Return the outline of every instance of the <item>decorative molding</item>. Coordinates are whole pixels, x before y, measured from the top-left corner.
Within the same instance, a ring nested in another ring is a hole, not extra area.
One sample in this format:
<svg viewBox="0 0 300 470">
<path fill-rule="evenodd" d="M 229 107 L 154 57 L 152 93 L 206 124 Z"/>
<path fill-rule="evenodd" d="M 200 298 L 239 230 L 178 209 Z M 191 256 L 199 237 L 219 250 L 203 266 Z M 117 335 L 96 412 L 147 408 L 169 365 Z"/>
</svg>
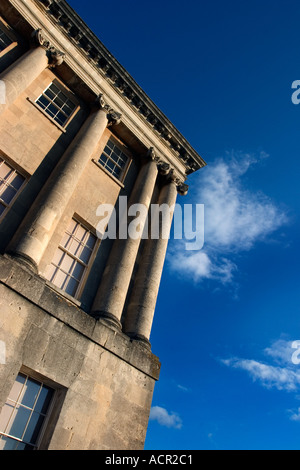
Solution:
<svg viewBox="0 0 300 470">
<path fill-rule="evenodd" d="M 56 49 L 44 35 L 42 29 L 38 29 L 33 32 L 32 37 L 34 44 L 42 47 L 48 52 L 49 58 L 49 67 L 52 68 L 60 65 L 64 62 L 65 55 L 64 53 Z"/>
<path fill-rule="evenodd" d="M 189 187 L 187 184 L 180 184 L 177 188 L 179 194 L 183 196 L 187 195 Z"/>
<path fill-rule="evenodd" d="M 152 128 L 153 132 L 157 133 L 166 144 L 182 162 L 186 170 L 187 175 L 206 165 L 205 161 L 202 158 L 191 146 L 181 134 L 138 85 L 135 81 L 106 48 L 102 43 L 67 3 L 65 0 L 34 0 L 45 12 L 48 17 L 53 21 L 68 38 L 80 51 L 86 58 L 114 87 L 132 106 L 135 110 Z"/>
<path fill-rule="evenodd" d="M 106 102 L 103 94 L 99 94 L 97 98 L 96 99 L 96 105 L 101 109 L 106 111 L 107 113 L 108 122 L 108 126 L 114 125 L 118 125 L 121 121 L 122 114 L 112 109 Z"/>
<path fill-rule="evenodd" d="M 147 157 L 153 161 L 159 162 L 159 158 L 156 153 L 154 147 L 150 147 L 147 153 Z"/>
<path fill-rule="evenodd" d="M 147 153 L 147 157 L 153 161 L 156 161 L 159 173 L 166 178 L 167 181 L 172 181 L 176 185 L 178 193 L 185 196 L 188 192 L 188 185 L 184 183 L 184 181 L 179 177 L 174 168 L 172 168 L 170 164 L 160 159 L 157 155 L 155 150 L 152 146 Z"/>
</svg>

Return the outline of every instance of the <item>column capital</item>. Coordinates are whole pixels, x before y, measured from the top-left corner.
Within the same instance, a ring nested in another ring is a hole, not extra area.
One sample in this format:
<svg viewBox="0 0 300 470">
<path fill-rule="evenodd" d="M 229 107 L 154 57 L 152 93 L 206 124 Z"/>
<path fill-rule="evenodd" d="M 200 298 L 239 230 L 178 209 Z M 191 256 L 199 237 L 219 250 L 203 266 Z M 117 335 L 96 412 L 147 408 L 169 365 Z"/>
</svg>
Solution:
<svg viewBox="0 0 300 470">
<path fill-rule="evenodd" d="M 158 162 L 159 162 L 159 158 L 156 153 L 154 147 L 150 147 L 148 150 L 147 154 L 147 158 L 153 161 Z"/>
<path fill-rule="evenodd" d="M 173 182 L 176 186 L 179 194 L 184 196 L 187 195 L 189 187 L 188 185 L 184 183 L 184 181 L 177 175 L 176 174 L 173 167 L 167 176 L 168 180 Z"/>
<path fill-rule="evenodd" d="M 108 123 L 108 127 L 112 125 L 118 125 L 121 121 L 122 114 L 118 112 L 117 112 L 110 107 L 106 101 L 103 94 L 101 92 L 97 97 L 95 101 L 96 106 L 101 110 L 105 111 L 107 114 Z"/>
<path fill-rule="evenodd" d="M 32 39 L 34 44 L 39 46 L 43 48 L 47 51 L 49 58 L 49 68 L 53 68 L 62 64 L 65 58 L 65 54 L 54 47 L 46 37 L 43 32 L 44 31 L 40 28 L 39 28 L 32 33 Z"/>
<path fill-rule="evenodd" d="M 155 150 L 154 147 L 150 147 L 147 153 L 147 158 L 157 163 L 157 167 L 160 174 L 165 175 L 166 175 L 170 172 L 171 168 L 169 164 L 163 160 L 162 161 L 158 155 L 157 155 Z"/>
<path fill-rule="evenodd" d="M 166 182 L 172 182 L 176 185 L 178 193 L 181 195 L 186 195 L 188 191 L 188 186 L 184 182 L 176 173 L 174 168 L 172 168 L 170 164 L 161 159 L 156 153 L 154 147 L 150 147 L 147 153 L 147 157 L 153 161 L 155 161 L 157 164 L 159 174 L 166 177 Z"/>
</svg>

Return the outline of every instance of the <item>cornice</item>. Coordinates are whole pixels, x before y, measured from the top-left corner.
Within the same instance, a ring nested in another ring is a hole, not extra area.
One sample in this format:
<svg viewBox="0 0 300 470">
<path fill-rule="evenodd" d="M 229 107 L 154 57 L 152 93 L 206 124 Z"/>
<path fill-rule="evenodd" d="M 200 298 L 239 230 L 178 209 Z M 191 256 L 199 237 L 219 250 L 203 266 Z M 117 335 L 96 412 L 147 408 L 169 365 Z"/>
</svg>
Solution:
<svg viewBox="0 0 300 470">
<path fill-rule="evenodd" d="M 65 0 L 33 0 L 60 29 L 76 47 L 77 46 L 87 59 L 97 70 L 100 75 L 111 83 L 115 89 L 134 109 L 144 120 L 166 143 L 178 156 L 186 169 L 187 175 L 206 165 L 205 161 L 202 158 L 191 146 L 182 135 L 146 94 L 125 69 L 107 49 L 99 39 L 88 27 L 68 4 Z"/>
</svg>

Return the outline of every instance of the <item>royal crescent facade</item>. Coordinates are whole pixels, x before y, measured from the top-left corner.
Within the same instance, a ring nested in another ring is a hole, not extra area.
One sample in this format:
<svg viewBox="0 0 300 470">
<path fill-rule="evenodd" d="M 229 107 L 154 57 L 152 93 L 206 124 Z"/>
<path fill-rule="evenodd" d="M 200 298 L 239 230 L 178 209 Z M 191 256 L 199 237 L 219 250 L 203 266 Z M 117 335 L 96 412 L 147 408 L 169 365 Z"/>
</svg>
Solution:
<svg viewBox="0 0 300 470">
<path fill-rule="evenodd" d="M 1 0 L 0 7 L 0 278 L 0 450 L 143 450 L 155 382 L 159 379 L 160 361 L 151 348 L 150 336 L 168 241 L 166 237 L 131 237 L 101 238 L 97 230 L 99 219 L 98 207 L 108 205 L 116 209 L 118 220 L 122 220 L 121 195 L 130 205 L 141 204 L 149 212 L 151 204 L 166 204 L 171 207 L 188 192 L 188 176 L 206 165 L 204 161 L 87 26 L 65 0 Z M 170 211 L 169 229 L 173 221 Z"/>
</svg>

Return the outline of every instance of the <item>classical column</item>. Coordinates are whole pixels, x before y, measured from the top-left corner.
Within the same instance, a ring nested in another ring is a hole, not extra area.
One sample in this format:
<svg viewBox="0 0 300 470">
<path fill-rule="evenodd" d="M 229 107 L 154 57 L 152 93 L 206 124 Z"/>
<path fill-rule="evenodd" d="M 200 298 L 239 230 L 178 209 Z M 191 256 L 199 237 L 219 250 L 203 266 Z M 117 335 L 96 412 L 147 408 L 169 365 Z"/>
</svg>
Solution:
<svg viewBox="0 0 300 470">
<path fill-rule="evenodd" d="M 91 113 L 51 174 L 25 218 L 8 249 L 9 252 L 21 258 L 37 270 L 38 266 L 53 233 L 74 191 L 85 168 L 101 138 L 106 127 L 111 123 L 117 123 L 120 119 L 120 114 L 113 112 L 105 103 L 101 95 L 97 101 L 97 106 Z"/>
<path fill-rule="evenodd" d="M 54 67 L 61 64 L 64 58 L 64 54 L 54 48 L 44 37 L 41 30 L 35 31 L 33 36 L 34 46 L 9 67 L 0 75 L 0 79 L 5 85 L 5 104 L 0 104 L 0 114 L 11 104 L 12 104 L 23 91 L 48 67 Z"/>
<path fill-rule="evenodd" d="M 139 260 L 139 264 L 125 316 L 123 329 L 126 334 L 132 338 L 141 341 L 150 348 L 150 343 L 149 341 L 154 314 L 165 258 L 175 205 L 178 191 L 183 194 L 187 189 L 187 185 L 182 185 L 178 187 L 176 179 L 168 178 L 162 188 L 156 205 L 151 213 L 151 236 L 147 239 Z"/>
<path fill-rule="evenodd" d="M 109 323 L 121 328 L 121 318 L 131 278 L 144 228 L 148 218 L 148 212 L 158 172 L 157 163 L 155 153 L 151 150 L 148 154 L 148 159 L 143 163 L 136 180 L 130 198 L 128 206 L 129 211 L 132 206 L 138 203 L 143 211 L 143 216 L 139 218 L 139 237 L 129 235 L 125 238 L 118 237 L 114 243 L 106 265 L 98 291 L 96 295 L 92 309 L 92 315 L 97 318 L 101 318 L 105 320 Z M 133 217 L 128 217 L 128 232 L 130 232 L 130 225 L 133 221 Z"/>
</svg>

